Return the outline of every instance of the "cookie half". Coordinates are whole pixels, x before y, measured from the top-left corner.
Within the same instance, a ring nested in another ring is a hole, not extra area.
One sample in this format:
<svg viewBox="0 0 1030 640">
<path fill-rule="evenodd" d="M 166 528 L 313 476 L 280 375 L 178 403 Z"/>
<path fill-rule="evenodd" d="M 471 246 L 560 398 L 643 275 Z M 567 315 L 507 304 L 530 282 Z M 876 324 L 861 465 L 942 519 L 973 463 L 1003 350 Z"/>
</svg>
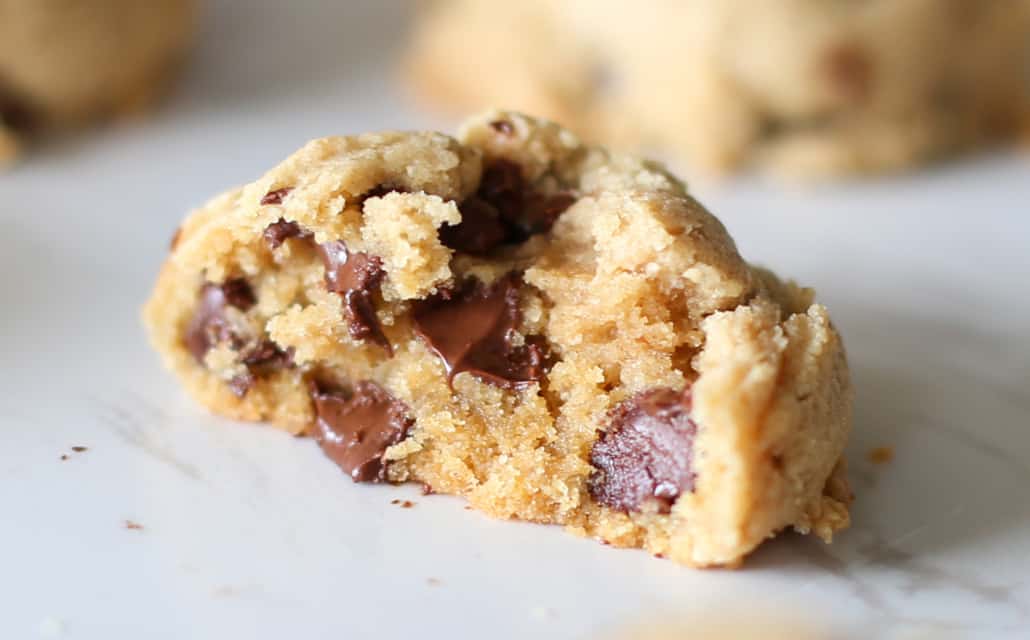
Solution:
<svg viewBox="0 0 1030 640">
<path fill-rule="evenodd" d="M 509 112 L 491 112 L 467 122 L 456 139 L 432 132 L 394 132 L 314 140 L 254 183 L 222 194 L 186 218 L 143 313 L 153 344 L 193 397 L 219 415 L 274 424 L 295 434 L 307 433 L 356 482 L 422 482 L 435 492 L 457 494 L 491 516 L 557 524 L 615 545 L 638 547 L 695 566 L 735 565 L 763 540 L 787 526 L 825 538 L 848 524 L 849 495 L 841 458 L 850 427 L 852 395 L 843 346 L 824 308 L 805 290 L 745 263 L 721 223 L 687 194 L 684 185 L 658 165 L 584 144 L 557 125 Z"/>
</svg>

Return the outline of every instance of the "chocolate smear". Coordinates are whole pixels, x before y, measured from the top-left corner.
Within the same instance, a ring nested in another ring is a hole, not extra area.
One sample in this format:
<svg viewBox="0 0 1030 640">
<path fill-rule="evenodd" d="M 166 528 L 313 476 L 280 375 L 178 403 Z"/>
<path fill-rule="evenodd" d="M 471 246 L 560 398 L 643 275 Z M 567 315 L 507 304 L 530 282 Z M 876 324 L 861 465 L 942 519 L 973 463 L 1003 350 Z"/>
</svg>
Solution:
<svg viewBox="0 0 1030 640">
<path fill-rule="evenodd" d="M 387 479 L 386 466 L 382 459 L 387 448 L 403 440 L 414 422 L 405 404 L 371 381 L 364 381 L 356 384 L 349 397 L 341 391 L 324 389 L 318 385 L 312 384 L 312 396 L 317 417 L 312 434 L 328 457 L 338 464 L 355 482 L 383 482 Z"/>
<path fill-rule="evenodd" d="M 374 293 L 379 289 L 384 273 L 381 261 L 378 257 L 359 252 L 349 252 L 344 242 L 338 240 L 318 245 L 325 269 L 325 282 L 328 290 L 342 295 L 344 299 L 344 312 L 347 318 L 351 336 L 358 340 L 370 340 L 386 349 L 392 355 L 391 345 L 383 332 L 374 308 L 373 299 Z"/>
<path fill-rule="evenodd" d="M 539 336 L 531 336 L 520 346 L 515 346 L 516 330 L 520 320 L 519 303 L 520 277 L 514 273 L 509 273 L 488 287 L 478 280 L 468 280 L 457 291 L 446 291 L 416 305 L 413 312 L 415 331 L 443 361 L 450 384 L 457 373 L 468 372 L 486 382 L 505 388 L 516 388 L 529 385 L 544 378 L 546 362 L 546 346 Z"/>
<path fill-rule="evenodd" d="M 689 388 L 681 392 L 666 388 L 657 388 L 639 393 L 618 405 L 609 413 L 607 426 L 592 447 L 590 461 L 595 469 L 589 480 L 589 492 L 598 503 L 623 511 L 638 511 L 646 501 L 657 500 L 660 513 L 668 513 L 680 493 L 693 491 L 695 476 L 692 466 L 693 444 L 698 429 L 691 417 L 691 397 Z"/>
</svg>

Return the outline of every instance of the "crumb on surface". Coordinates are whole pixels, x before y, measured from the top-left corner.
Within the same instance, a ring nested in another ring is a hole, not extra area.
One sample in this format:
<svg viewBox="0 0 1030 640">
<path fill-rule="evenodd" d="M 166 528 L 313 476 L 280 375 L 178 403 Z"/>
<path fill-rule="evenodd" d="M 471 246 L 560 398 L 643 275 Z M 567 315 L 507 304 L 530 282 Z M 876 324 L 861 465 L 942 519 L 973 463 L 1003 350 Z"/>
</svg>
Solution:
<svg viewBox="0 0 1030 640">
<path fill-rule="evenodd" d="M 77 453 L 88 451 L 88 447 L 84 446 L 73 446 L 72 445 L 71 450 Z"/>
<path fill-rule="evenodd" d="M 125 529 L 130 530 L 140 530 L 144 529 L 143 525 L 134 521 L 126 519 L 124 522 Z"/>
<path fill-rule="evenodd" d="M 867 454 L 867 459 L 874 464 L 883 464 L 890 463 L 894 457 L 894 448 L 890 446 L 878 446 L 869 450 Z"/>
<path fill-rule="evenodd" d="M 61 461 L 65 461 L 69 459 L 69 457 L 67 454 L 63 454 L 59 457 Z"/>
</svg>

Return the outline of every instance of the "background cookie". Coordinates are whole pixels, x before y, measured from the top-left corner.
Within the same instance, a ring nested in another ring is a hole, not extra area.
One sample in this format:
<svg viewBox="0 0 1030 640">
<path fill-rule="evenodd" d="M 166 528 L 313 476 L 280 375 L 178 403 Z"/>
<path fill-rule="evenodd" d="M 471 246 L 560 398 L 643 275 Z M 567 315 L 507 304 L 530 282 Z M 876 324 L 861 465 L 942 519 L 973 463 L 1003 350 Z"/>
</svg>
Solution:
<svg viewBox="0 0 1030 640">
<path fill-rule="evenodd" d="M 183 54 L 193 31 L 195 0 L 0 0 L 0 158 L 13 155 L 17 141 L 15 134 L 43 128 L 77 125 L 106 115 L 138 109 L 148 104 L 161 89 Z"/>
<path fill-rule="evenodd" d="M 716 173 L 753 166 L 799 177 L 899 170 L 963 149 L 1014 136 L 1027 106 L 1030 3 L 1026 0 L 931 0 L 854 2 L 714 0 L 627 3 L 610 0 L 555 2 L 535 0 L 513 4 L 487 0 L 442 0 L 426 11 L 408 54 L 407 75 L 420 94 L 440 104 L 467 106 L 502 105 L 548 115 L 594 138 L 635 146 L 664 148 L 685 158 L 693 167 Z"/>
</svg>

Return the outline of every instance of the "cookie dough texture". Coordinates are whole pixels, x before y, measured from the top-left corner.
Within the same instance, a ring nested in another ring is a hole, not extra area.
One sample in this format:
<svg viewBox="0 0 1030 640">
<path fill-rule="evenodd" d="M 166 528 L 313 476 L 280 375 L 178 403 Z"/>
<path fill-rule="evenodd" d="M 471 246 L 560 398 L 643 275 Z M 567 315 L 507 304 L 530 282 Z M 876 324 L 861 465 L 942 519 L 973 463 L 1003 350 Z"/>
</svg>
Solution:
<svg viewBox="0 0 1030 640">
<path fill-rule="evenodd" d="M 104 116 L 138 110 L 148 104 L 161 89 L 181 58 L 192 34 L 196 8 L 194 0 L 0 0 L 0 158 L 13 156 L 22 133 L 52 127 L 80 125 Z"/>
<path fill-rule="evenodd" d="M 437 133 L 384 133 L 314 140 L 253 183 L 217 197 L 185 219 L 144 313 L 153 344 L 190 393 L 218 415 L 269 422 L 294 434 L 312 433 L 353 478 L 426 483 L 434 492 L 458 494 L 490 516 L 557 524 L 617 546 L 639 547 L 693 566 L 735 565 L 762 541 L 787 527 L 829 538 L 847 524 L 850 497 L 841 456 L 850 429 L 852 394 L 843 346 L 825 308 L 806 290 L 744 262 L 721 223 L 686 193 L 684 185 L 656 164 L 586 145 L 555 124 L 508 112 L 492 112 L 466 122 L 456 139 Z M 517 211 L 519 228 L 490 236 L 494 212 Z M 361 435 L 333 433 L 334 427 L 359 418 L 374 426 Z M 369 453 L 373 442 L 384 442 L 379 459 Z"/>
<path fill-rule="evenodd" d="M 420 95 L 437 104 L 467 108 L 502 106 L 546 115 L 592 138 L 613 144 L 668 150 L 695 170 L 718 173 L 754 168 L 796 178 L 897 171 L 959 151 L 1017 136 L 1022 114 L 1027 113 L 1030 84 L 1030 0 L 867 0 L 862 2 L 813 0 L 646 0 L 630 3 L 607 0 L 527 0 L 516 4 L 492 0 L 440 0 L 429 5 L 416 30 L 407 59 L 406 74 Z"/>
</svg>

